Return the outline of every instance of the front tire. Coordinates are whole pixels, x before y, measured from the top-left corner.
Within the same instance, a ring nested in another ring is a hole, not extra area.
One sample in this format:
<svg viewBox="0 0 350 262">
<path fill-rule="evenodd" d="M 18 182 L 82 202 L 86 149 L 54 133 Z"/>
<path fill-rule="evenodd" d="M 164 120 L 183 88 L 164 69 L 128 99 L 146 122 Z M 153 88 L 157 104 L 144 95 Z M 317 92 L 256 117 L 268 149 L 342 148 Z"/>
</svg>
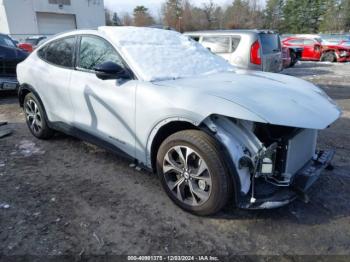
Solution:
<svg viewBox="0 0 350 262">
<path fill-rule="evenodd" d="M 168 137 L 161 145 L 157 155 L 157 171 L 164 189 L 173 202 L 185 210 L 198 215 L 212 215 L 216 213 L 225 206 L 230 196 L 232 196 L 229 175 L 226 168 L 219 145 L 212 137 L 202 131 L 194 130 L 187 130 L 178 132 Z"/>
<path fill-rule="evenodd" d="M 327 52 L 323 54 L 321 58 L 321 61 L 329 62 L 333 62 L 332 63 L 337 61 L 337 58 L 334 52 Z"/>
<path fill-rule="evenodd" d="M 40 139 L 48 139 L 52 137 L 54 133 L 54 131 L 48 127 L 46 119 L 47 119 L 46 114 L 44 108 L 37 97 L 32 93 L 29 93 L 25 96 L 24 100 L 23 107 L 26 118 L 26 122 L 29 129 L 32 134 L 36 137 Z"/>
</svg>

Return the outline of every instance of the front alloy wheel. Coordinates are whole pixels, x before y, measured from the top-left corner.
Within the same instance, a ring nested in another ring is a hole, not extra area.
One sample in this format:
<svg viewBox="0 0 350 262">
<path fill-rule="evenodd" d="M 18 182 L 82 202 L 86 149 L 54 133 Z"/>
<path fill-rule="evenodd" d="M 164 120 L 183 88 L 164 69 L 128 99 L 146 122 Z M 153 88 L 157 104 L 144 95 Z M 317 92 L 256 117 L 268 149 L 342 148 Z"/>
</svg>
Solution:
<svg viewBox="0 0 350 262">
<path fill-rule="evenodd" d="M 165 155 L 163 163 L 163 172 L 167 185 L 172 193 L 177 197 L 177 199 L 191 206 L 198 206 L 206 202 L 210 197 L 212 183 L 210 174 L 207 165 L 201 156 L 194 150 L 187 146 L 174 146 Z"/>
<path fill-rule="evenodd" d="M 185 210 L 198 215 L 212 215 L 219 211 L 227 202 L 230 196 L 233 198 L 231 181 L 225 164 L 223 160 L 222 150 L 214 138 L 202 131 L 196 130 L 184 130 L 176 133 L 168 137 L 161 145 L 158 151 L 157 158 L 157 172 L 162 183 L 163 188 L 173 202 Z"/>
</svg>

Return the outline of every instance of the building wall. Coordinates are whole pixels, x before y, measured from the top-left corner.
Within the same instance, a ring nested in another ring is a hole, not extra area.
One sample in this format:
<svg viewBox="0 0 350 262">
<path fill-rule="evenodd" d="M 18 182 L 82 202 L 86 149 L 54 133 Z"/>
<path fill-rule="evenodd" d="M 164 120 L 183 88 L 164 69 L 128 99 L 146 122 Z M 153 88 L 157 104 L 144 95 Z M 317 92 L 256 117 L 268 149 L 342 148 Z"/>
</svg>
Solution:
<svg viewBox="0 0 350 262">
<path fill-rule="evenodd" d="M 1 0 L 6 11 L 10 34 L 17 38 L 16 35 L 32 35 L 39 34 L 37 23 L 36 13 L 39 12 L 55 13 L 60 14 L 74 14 L 76 18 L 77 29 L 96 28 L 105 24 L 104 1 L 102 0 L 71 0 L 71 5 L 63 5 L 61 9 L 58 4 L 50 4 L 48 0 Z M 0 25 L 1 29 L 4 25 Z M 1 11 L 1 5 L 0 7 L 0 13 Z M 3 20 L 0 23 L 3 24 Z"/>
<path fill-rule="evenodd" d="M 9 33 L 9 29 L 7 21 L 7 16 L 5 10 L 4 3 L 3 5 L 3 0 L 0 0 L 0 33 L 4 33 L 7 34 Z"/>
</svg>

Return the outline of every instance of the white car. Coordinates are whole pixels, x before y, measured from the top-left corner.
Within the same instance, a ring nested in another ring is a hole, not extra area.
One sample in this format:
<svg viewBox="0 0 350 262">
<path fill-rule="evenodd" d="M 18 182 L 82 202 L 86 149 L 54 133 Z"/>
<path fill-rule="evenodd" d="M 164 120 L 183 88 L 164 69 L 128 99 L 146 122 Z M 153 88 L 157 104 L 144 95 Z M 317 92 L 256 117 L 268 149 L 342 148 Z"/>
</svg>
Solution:
<svg viewBox="0 0 350 262">
<path fill-rule="evenodd" d="M 279 35 L 273 31 L 261 30 L 210 30 L 206 31 L 185 32 L 184 34 L 201 44 L 212 52 L 222 57 L 235 67 L 242 69 L 247 69 L 254 70 L 277 73 L 283 70 L 283 64 L 281 42 Z"/>
<path fill-rule="evenodd" d="M 242 208 L 271 208 L 284 205 L 295 199 L 297 195 L 303 196 L 324 168 L 328 166 L 333 156 L 333 151 L 316 151 L 317 131 L 326 128 L 341 116 L 340 108 L 320 89 L 311 83 L 289 76 L 269 73 L 238 70 L 199 44 L 176 32 L 149 28 L 119 27 L 102 27 L 97 30 L 74 31 L 54 37 L 34 51 L 17 69 L 20 85 L 19 100 L 24 109 L 28 126 L 34 136 L 43 139 L 51 137 L 56 130 L 79 137 L 130 157 L 141 165 L 158 173 L 165 191 L 174 202 L 185 210 L 201 215 L 209 215 L 218 211 L 229 201 Z"/>
</svg>

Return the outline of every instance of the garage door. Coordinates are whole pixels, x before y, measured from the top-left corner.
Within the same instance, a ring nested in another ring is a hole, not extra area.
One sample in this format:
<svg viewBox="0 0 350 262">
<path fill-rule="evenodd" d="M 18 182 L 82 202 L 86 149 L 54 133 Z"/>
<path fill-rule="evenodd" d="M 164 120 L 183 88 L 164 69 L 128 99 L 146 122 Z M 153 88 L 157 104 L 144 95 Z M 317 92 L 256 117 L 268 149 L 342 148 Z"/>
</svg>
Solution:
<svg viewBox="0 0 350 262">
<path fill-rule="evenodd" d="M 38 29 L 40 34 L 54 34 L 63 32 L 76 29 L 77 28 L 75 15 L 69 14 L 60 14 L 50 13 L 38 12 L 37 15 Z"/>
</svg>

